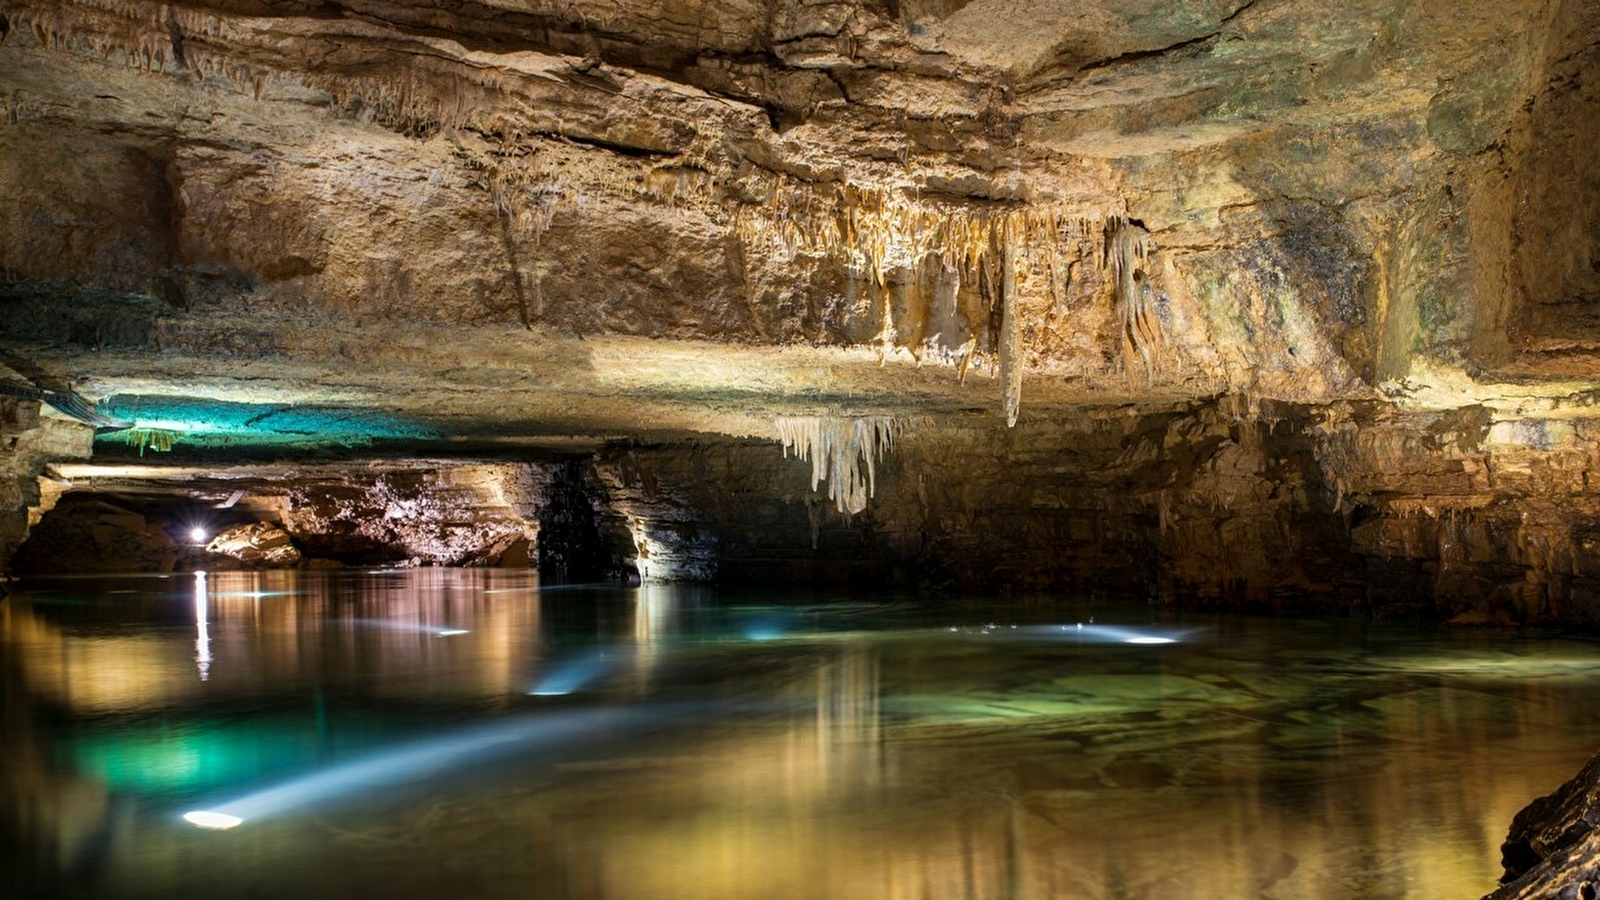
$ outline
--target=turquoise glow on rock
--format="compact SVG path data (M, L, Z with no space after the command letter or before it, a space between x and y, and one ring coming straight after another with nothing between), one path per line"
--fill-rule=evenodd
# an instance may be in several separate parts
M433 439L439 434L419 423L379 410L332 406L236 402L194 397L139 395L115 395L102 401L98 407L108 415L134 422L133 428L103 433L96 439L103 443L122 443L166 449L172 445L199 447L235 446L330 447L364 446L376 441Z

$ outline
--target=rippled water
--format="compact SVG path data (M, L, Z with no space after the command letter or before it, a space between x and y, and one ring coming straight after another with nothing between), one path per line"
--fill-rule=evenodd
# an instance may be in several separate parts
M957 897L1478 897L1495 886L1499 844L1515 811L1570 776L1600 745L1600 654L1594 641L1545 635L1435 630L1336 621L1182 617L1067 600L929 604L889 597L791 597L677 588L545 588L522 572L420 570L372 573L270 573L39 581L0 603L4 759L0 787L5 896L141 897L930 898Z

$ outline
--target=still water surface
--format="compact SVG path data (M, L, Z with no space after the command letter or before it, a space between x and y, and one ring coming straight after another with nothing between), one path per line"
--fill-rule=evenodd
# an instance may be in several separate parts
M544 587L523 572L419 570L369 573L234 573L35 581L0 603L1 887L6 897L1032 898L1477 897L1494 887L1504 830L1519 807L1565 780L1600 746L1600 645L1584 638L1302 620L1203 617L1062 600L927 604L890 596L799 597L677 588Z

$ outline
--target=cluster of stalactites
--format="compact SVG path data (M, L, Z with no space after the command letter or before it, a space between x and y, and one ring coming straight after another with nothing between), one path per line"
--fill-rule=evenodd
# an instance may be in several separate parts
M1121 217L1111 217L1105 225L1105 268L1111 272L1115 306L1118 316L1124 364L1130 384L1135 380L1135 360L1143 360L1146 376L1153 377L1159 360L1159 351L1164 343L1164 334L1146 283L1149 252L1147 231L1137 223Z
M461 127L493 103L494 96L504 89L503 76L492 68L457 65L425 55L412 56L404 67L387 74L344 72L316 76L305 70L304 60L276 56L276 49L247 63L234 57L234 31L222 17L202 11L133 0L75 0L71 3L39 4L25 0L8 0L4 11L15 25L28 27L39 44L48 49L92 53L109 59L120 52L130 66L149 72L186 71L199 80L214 76L260 99L281 69L297 71L307 86L325 90L337 108L364 110L383 125L410 134L426 135L444 127Z
M774 427L783 445L785 457L792 447L798 459L812 461L812 487L817 490L826 481L828 495L840 511L848 515L862 512L875 492L876 464L888 451L904 425L892 417L801 416L774 419Z
M125 431L122 437L129 446L136 447L140 456L144 456L146 449L162 452L169 452L177 441L177 436L175 432L163 429L136 428Z
M120 54L127 65L146 72L190 72L195 78L218 77L260 98L272 78L272 72L235 60L225 50L232 32L222 19L210 13L163 4L112 0L78 0L74 3L40 4L10 0L3 10L14 26L27 28L39 45L47 49L87 53L110 59Z
M994 352L999 356L1002 384L1002 411L1009 427L1017 423L1025 354L1019 321L1018 284L1024 268L1042 267L1048 274L1052 302L1064 299L1066 263L1061 256L1080 240L1094 236L1098 225L1108 240L1125 232L1108 224L1126 219L1073 215L1059 205L934 202L903 191L844 185L822 187L778 182L765 202L741 206L734 224L747 258L792 259L800 253L837 258L878 290L886 287L891 270L912 271L911 285L923 285L942 280L919 277L924 266L935 266L961 290L966 285L977 292L978 308L992 311L967 324L974 338L963 347L959 365L963 377L973 352ZM896 331L892 303L883 302L879 339L885 357L895 349ZM979 334L988 332L984 347L977 348ZM926 305L935 302L931 296L919 299ZM1148 327L1146 318L1134 325Z
M164 71L168 66L181 67L185 65L181 40L174 39L178 26L173 10L165 5L120 2L116 0L87 0L74 4L37 4L26 2L8 2L3 10L14 26L25 27L43 48L92 53L106 58L121 53L129 65L148 71Z
M877 287L885 286L887 272L898 267L912 268L935 260L948 270L969 276L993 275L1008 242L1029 255L1045 254L1072 230L1087 236L1095 223L1085 216L1072 217L1059 208L1039 205L935 203L898 191L845 184L822 187L778 183L766 203L742 206L734 227L745 245L792 257L800 253L842 255Z

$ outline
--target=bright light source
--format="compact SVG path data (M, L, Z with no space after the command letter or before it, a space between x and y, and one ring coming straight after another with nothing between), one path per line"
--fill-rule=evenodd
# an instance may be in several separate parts
M190 529L189 534L192 541L197 544L205 542L208 536L206 530L201 527L197 526Z
M1144 637L1136 637L1128 638L1126 642L1132 644L1154 645L1155 644L1168 644L1175 643L1174 639L1166 637L1159 637L1148 636Z
M182 819L197 827L216 830L226 830L237 826L243 822L242 818L219 812L201 810L185 813Z
M469 633L469 631L465 629L459 629L447 628L435 632L436 636L441 637L445 637L461 635Z

